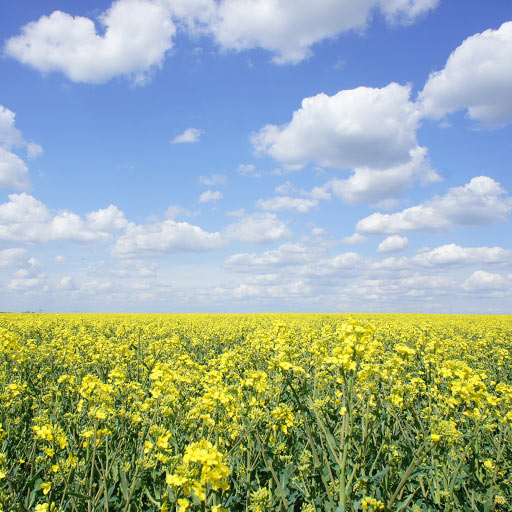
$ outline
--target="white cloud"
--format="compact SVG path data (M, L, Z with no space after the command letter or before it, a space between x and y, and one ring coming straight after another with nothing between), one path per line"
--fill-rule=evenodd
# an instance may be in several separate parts
M382 241L379 245L377 249L377 253L382 253L395 252L403 250L408 247L408 237L402 237L398 235L391 235Z
M310 162L323 166L338 168L352 168L365 167L375 169L384 169L411 161L411 152L417 148L416 135L420 117L417 106L409 100L411 87L392 83L383 88L360 87L349 90L343 90L331 97L323 93L303 99L301 108L293 113L292 121L280 127L269 124L251 136L251 141L257 152L269 155L286 166L293 168L301 168Z
M13 148L26 146L26 143L20 131L15 126L15 113L1 105L0 106L0 145L9 150Z
M0 147L0 188L12 188L24 190L28 188L30 184L27 167L23 160L15 154L9 151L4 148Z
M28 143L27 143L26 147L27 151L27 156L29 160L32 160L40 156L44 153L42 146L36 143L32 142Z
M55 240L66 240L80 243L97 242L105 242L112 238L111 233L120 230L126 223L123 213L114 206L88 213L85 220L78 215L68 211L62 211L52 214L42 202L25 193L9 195L9 201L0 205L0 241L30 243L43 243Z
M241 174L242 175L259 177L261 174L255 172L255 166L252 164L240 164L237 169L237 172Z
M172 205L167 208L167 209L164 214L165 218L168 219L175 220L176 217L181 216L188 216L193 215L191 211L179 205Z
M208 176L204 176L202 175L199 179L201 184L207 186L213 186L222 185L226 183L227 177L225 174L215 174L215 173Z
M200 252L209 251L221 248L224 244L223 238L219 232L212 233L206 232L199 227L185 222L177 222L170 220L143 225L137 225L131 222L126 226L125 231L116 242L111 251L112 255L119 257L130 257L140 253L159 254L185 252Z
M506 193L499 183L486 175L474 178L464 186L451 188L445 196L437 196L420 204L392 214L375 213L357 222L356 230L361 233L393 234L417 231L442 231L458 226L464 227L494 224L505 221L512 208L512 199Z
M16 148L25 148L29 159L33 159L42 154L42 147L32 142L27 142L20 131L15 126L15 113L0 104L0 188L12 188L26 190L30 185L28 173L28 169L25 163L19 156L11 151Z
M210 36L222 49L240 51L253 48L261 48L271 52L275 63L297 63L310 55L312 46L318 42L352 30L365 30L374 10L380 9L388 23L410 23L417 17L435 8L440 0L365 0L360 2L329 0L291 2L286 0L118 0L98 17L98 27L92 19L56 11L22 27L20 34L7 40L4 49L5 54L44 73L54 71L62 72L71 80L77 82L103 83L116 76L130 76L138 83L144 83L153 69L160 67L166 55L172 47L177 25L194 38L200 35Z
M99 25L104 33L98 32L93 20L79 16L74 17L61 11L56 11L22 27L21 34L7 40L4 50L7 55L44 73L55 71L63 72L73 82L103 83L116 76L127 75L133 78L136 83L142 83L147 80L151 71L161 65L167 52L171 49L176 28L170 16L168 8L163 2L148 0L116 0L110 8L99 16Z
M445 115L462 108L466 109L469 117L489 127L500 127L512 121L512 32L512 20L502 24L498 30L490 29L467 38L449 57L445 66L441 71L432 73L419 97L423 112L427 116L439 119Z
M468 291L483 291L500 290L510 286L510 284L505 277L499 274L491 273L481 270L477 270L463 283L463 288Z
M329 258L325 258L308 264L296 270L298 273L311 276L328 276L344 270L351 269L358 265L360 266L363 262L363 258L358 254L354 252L345 252Z
M256 202L256 206L265 211L291 211L299 213L306 213L318 205L318 201L316 200L304 198L295 198L287 196L277 196L270 199L264 200L261 199Z
M28 253L26 249L20 248L10 248L8 249L0 250L0 267L6 267L19 266L22 261L26 261Z
M273 60L278 63L296 63L311 55L311 46L320 41L351 30L361 30L366 27L374 9L380 9L389 22L410 22L418 16L436 7L439 0L395 0L390 2L381 0L366 0L358 2L347 0L317 0L316 2L302 1L291 2L287 0L224 0L219 2L215 12L207 11L211 17L207 31L211 32L221 47L238 51L257 47L265 49L275 54Z
M239 221L229 225L225 229L225 233L228 238L250 243L261 244L270 243L280 239L289 237L291 233L286 224L278 218L275 214L267 213L254 213L243 216Z
M497 246L493 247L462 247L456 244L452 243L435 248L418 254L410 260L414 263L427 266L447 265L503 263L508 263L512 264L512 250L507 250Z
M293 282L280 285L267 285L247 284L245 283L241 284L232 291L233 296L238 299L262 297L280 298L299 297L303 297L309 294L311 290L302 280L294 281Z
M412 187L415 182L419 181L425 184L441 180L439 176L431 167L426 157L427 149L419 146L410 151L410 161L382 170L365 167L357 167L349 178L345 179L335 178L328 183L328 187L344 202L351 204L366 202L381 206L386 205L390 199L398 197L403 193L406 188Z
M106 208L91 212L86 215L88 226L88 228L94 231L110 233L118 231L125 227L127 223L127 221L123 213L115 205L110 205Z
M311 235L316 236L322 236L327 235L327 234L326 230L320 227L314 227L311 231Z
M66 276L62 278L61 278L57 285L56 286L57 289L62 290L71 291L76 289L77 287L72 276Z
M18 269L14 274L14 276L8 284L8 289L14 291L26 291L38 289L44 291L45 287L44 283L46 282L47 276L40 271L40 263L34 258L29 258L25 265Z
M218 191L207 190L200 195L199 200L200 203L213 202L220 200L223 196L222 192Z
M188 128L182 133L178 135L171 140L171 144L186 143L194 143L198 141L202 133L205 133L201 130L196 128Z
M253 271L260 272L262 268L283 267L302 264L309 262L317 258L321 251L315 248L309 247L303 244L288 243L280 246L274 250L266 251L262 254L248 253L241 253L230 256L225 263L225 267L238 271Z
M343 238L342 242L350 245L354 245L364 243L368 241L368 238L363 235L359 233L355 233L350 236Z

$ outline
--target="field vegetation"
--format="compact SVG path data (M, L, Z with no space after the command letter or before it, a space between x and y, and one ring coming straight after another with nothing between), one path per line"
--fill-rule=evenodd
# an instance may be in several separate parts
M5 511L122 511L301 512L390 511L512 511L512 316L265 314L243 315L89 315L1 314L0 323L0 501Z

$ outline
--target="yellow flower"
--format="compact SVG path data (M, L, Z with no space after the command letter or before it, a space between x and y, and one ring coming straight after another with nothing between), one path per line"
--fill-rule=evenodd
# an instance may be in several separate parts
M178 512L185 512L190 505L190 503L188 499L182 498L183 499L178 499Z
M440 441L441 437L441 435L432 433L430 437L431 437L431 439L434 443L438 443Z
M40 486L42 490L44 495L46 495L50 492L52 484L50 483L52 482L44 482L40 484Z

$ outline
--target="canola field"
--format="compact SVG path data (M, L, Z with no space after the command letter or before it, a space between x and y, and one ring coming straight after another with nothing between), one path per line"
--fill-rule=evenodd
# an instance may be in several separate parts
M512 316L266 314L242 315L88 315L0 314L0 502L4 511L122 511L301 512L390 511L512 511Z

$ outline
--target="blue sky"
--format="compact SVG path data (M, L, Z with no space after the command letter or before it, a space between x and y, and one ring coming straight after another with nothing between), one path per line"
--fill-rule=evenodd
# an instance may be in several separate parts
M29 0L0 4L0 259L1 311L165 312L342 311L473 313L510 313L512 304L512 175L512 4L506 0L368 0L362 3L351 0L132 0L102 1Z

